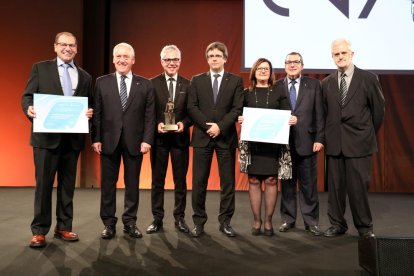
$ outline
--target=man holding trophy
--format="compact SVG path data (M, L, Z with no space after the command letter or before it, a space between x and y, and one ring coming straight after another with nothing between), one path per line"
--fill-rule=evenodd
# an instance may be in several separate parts
M174 45L166 45L161 52L161 62L164 72L151 80L154 86L156 107L156 119L157 125L154 145L151 150L152 183L151 202L153 217L153 221L148 227L146 231L149 234L158 232L163 228L164 208L164 189L169 157L171 154L171 159L174 184L174 189L175 197L173 214L175 221L175 226L180 232L188 233L189 229L184 219L185 215L187 185L186 181L189 159L189 147L190 141L189 128L192 124L186 110L189 81L178 74L181 62L181 51Z

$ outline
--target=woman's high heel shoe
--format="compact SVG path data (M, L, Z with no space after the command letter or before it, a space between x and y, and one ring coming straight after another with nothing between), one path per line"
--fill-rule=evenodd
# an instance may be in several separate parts
M267 229L265 227L264 231L264 235L267 236L273 236L274 235L274 231L273 228Z

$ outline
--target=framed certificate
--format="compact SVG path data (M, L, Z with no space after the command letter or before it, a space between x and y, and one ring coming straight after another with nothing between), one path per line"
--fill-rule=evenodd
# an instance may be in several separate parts
M241 133L240 140L249 141L282 144L289 144L289 120L291 116L291 111L289 110L266 109L260 108L254 108L244 107L243 112L243 123L241 129Z
M35 93L34 96L34 109L36 113L36 118L33 119L33 132L54 133L89 133L89 128L88 119L86 115L88 107L88 97L73 97Z

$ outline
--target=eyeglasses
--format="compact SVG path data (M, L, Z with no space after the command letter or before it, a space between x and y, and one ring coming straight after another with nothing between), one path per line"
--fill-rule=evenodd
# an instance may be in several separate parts
M262 71L267 72L271 69L268 67L259 67L255 70L258 71Z
M285 64L287 65L294 64L298 64L296 65L303 63L299 60L295 60L293 61L285 61Z
M63 48L66 48L68 46L71 48L76 48L77 46L78 45L74 44L60 43L59 42L57 43L56 44Z
M215 58L220 59L218 58L223 58L223 55L215 54L217 55L210 54L212 55L208 55L206 56L210 59Z
M179 58L175 58L171 59L170 58L166 59L162 59L162 61L168 64L173 63L177 64L178 62L179 64L180 60Z

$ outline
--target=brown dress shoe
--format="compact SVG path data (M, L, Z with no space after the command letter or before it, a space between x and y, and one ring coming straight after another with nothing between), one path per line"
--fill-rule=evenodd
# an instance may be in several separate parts
M55 233L54 237L60 239L61 239L65 241L78 241L79 239L78 235L76 233L69 231L55 229L54 232Z
M45 235L39 234L35 235L34 234L30 242L29 246L32 248L40 248L46 246L46 244Z

